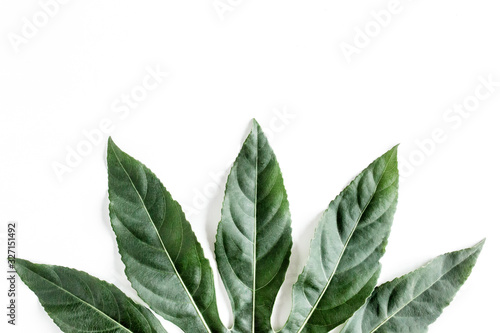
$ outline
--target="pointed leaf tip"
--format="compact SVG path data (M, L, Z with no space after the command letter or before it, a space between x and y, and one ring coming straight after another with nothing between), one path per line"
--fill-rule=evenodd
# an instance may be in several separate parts
M263 133L262 127L260 125L255 118L252 121L252 125L251 134L250 132L249 136L253 133L255 133L257 136L259 133Z
M179 327L186 332L203 332L218 333L226 331L218 316L212 269L180 205L173 198L153 172L143 164L118 148L112 141L108 149L108 169L109 207L111 224L116 235L118 246L127 276L140 297L156 312Z
M484 243L484 239L472 247L457 251L444 254L432 260L418 269L394 280L377 287L366 303L349 320L341 332L346 333L401 332L427 332L427 328L440 316L444 308L449 305L460 288L468 278L475 264Z
M482 248L484 245L486 241L486 238L484 238L476 244L475 247L477 247L482 249Z
M117 146L116 145L113 140L111 136L109 136L107 141L108 147L111 145Z
M116 150L119 150L117 151L122 152L121 150L116 144L113 140L111 136L109 136L107 142L107 150L108 160L109 158L110 153Z
M277 294L284 280L289 261L292 243L289 205L280 168L275 155L257 121L253 118L251 131L246 139L228 177L220 222L217 231L215 249L217 264L233 308L234 322L233 332L273 332L270 319Z
M398 190L397 145L374 161L353 180L330 204L320 220L310 247L309 259L293 288L291 315L282 331L284 333L327 333L347 320L355 310L362 306L375 287L380 271L380 259L384 253L397 204Z

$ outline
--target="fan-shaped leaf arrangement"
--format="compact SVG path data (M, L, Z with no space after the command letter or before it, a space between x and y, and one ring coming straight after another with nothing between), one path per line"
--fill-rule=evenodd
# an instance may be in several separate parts
M109 207L111 223L116 236L120 253L126 268L125 273L138 294L152 310L188 333L223 333L268 333L273 332L270 319L277 294L284 281L289 262L292 244L289 204L278 162L259 125L255 122L228 176L221 218L216 235L215 252L218 269L229 296L234 316L234 327L228 330L219 319L212 269L181 208L151 170L119 149L110 138L108 145ZM451 301L470 273L482 248L483 242L470 248L440 256L421 268L395 280L376 287L381 267L380 260L384 253L396 208L398 189L397 147L394 147L367 167L331 202L318 223L310 248L310 256L292 291L292 310L286 323L279 333L325 333L344 323L343 333L426 332L428 327ZM36 294L48 314L64 332L124 332L145 333L166 332L149 309L137 304L114 286L82 272L59 266L39 265L19 258L15 264L19 276Z

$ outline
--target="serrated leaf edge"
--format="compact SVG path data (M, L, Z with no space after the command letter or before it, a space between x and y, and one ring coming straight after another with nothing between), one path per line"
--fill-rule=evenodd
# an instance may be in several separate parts
M452 270L479 251L480 253L485 242L485 238L479 242L471 247L462 249L460 250L447 252L436 257L428 261L423 265L399 277L393 279L384 283L377 287L378 288L399 281L397 280L403 281L408 276L420 270L424 269L428 266L434 261L438 259L454 253L469 250L474 250L471 254L463 259L448 270L437 279L423 291L402 306L396 311L385 319L376 327L368 333L374 333L397 314L401 311L408 305L424 293L441 280L441 278L447 274ZM441 310L441 311L451 304L456 294L446 303L446 304ZM466 276L465 279L468 279L472 271L473 266ZM364 305L360 309L367 305L367 303L371 296L367 298L367 299ZM345 330L343 328L340 333L341 333Z
M191 303L207 331L208 332L213 333L212 332L205 320L204 316L198 307L189 291L186 286L166 248L152 219L147 209L143 200L128 173L124 167L120 159L116 153L113 146L117 147L110 136L108 143L108 147L110 147L121 167L127 176L132 186L140 199L143 206L156 233L164 251L174 270L175 274L178 278L188 297ZM159 178L144 164L133 157L124 152L122 152L142 165L146 169L157 178L163 189L165 189L165 187ZM110 203L108 211L111 219L111 201L109 197L109 188L108 190L108 199ZM125 273L129 281L131 281L131 278L128 273L126 268ZM185 215L180 204L179 203L179 207L183 215ZM147 303L145 299L138 294L138 295L143 301ZM123 256L120 249L119 250L120 255L123 259ZM115 232L116 240L118 244L117 236ZM196 242L199 246L199 242L196 238ZM177 203L173 198L171 199ZM113 225L111 224L113 229L114 229ZM109 143L113 144L110 146Z
M338 267L340 260L337 263L334 273L332 273L327 283L318 299L315 303L313 307L308 314L308 315L299 329L296 333L300 333L306 326L308 321L321 300L333 278ZM344 191L347 188L355 182L358 178L362 176L363 171L373 165L380 157L373 161L364 169L349 182L349 184L332 200L331 200L329 204L335 201ZM329 208L327 207L321 216L315 229L313 234L314 236L310 242L309 252L307 258L311 257L311 245L318 235L316 235L319 227L319 221L321 221ZM350 235L344 247L340 257L341 258L359 222L359 218L356 225ZM397 158L397 150L398 144L393 147L388 151L393 151L389 158L389 162L393 158L395 153ZM373 199L374 192L368 202L365 206L360 216L362 216L367 207ZM288 319L280 330L273 332L276 333L281 332L286 325L288 321ZM305 270L306 266L305 264L301 272L298 276L302 275ZM386 241L383 248L383 253L385 253L385 249L388 241ZM388 162L384 167L383 175L386 171ZM376 188L377 188L382 178L378 180ZM395 202L397 203L399 197L395 197ZM367 296L365 302L371 296ZM293 296L292 298L292 310L293 308ZM379 262L379 268L381 265ZM380 273L380 267L379 269L379 275Z
M101 314L107 319L118 325L130 333L134 333L134 332L125 327L120 323L105 313L86 301L74 295L67 290L49 280L25 266L23 267L28 270L32 273L38 276L45 281L46 281L60 290L68 294L73 298L77 299L84 303L97 312ZM45 309L38 296L34 289L29 285L25 283L28 288L36 295L39 302L42 306ZM79 273L83 273L89 276L89 273L75 269L61 266L61 267L78 272ZM60 327L57 323L55 318L47 311L46 312L52 320L56 326ZM101 282L114 287L121 290L114 285L103 280L93 277ZM29 261L23 259L17 258L16 262L20 260L21 261L29 262ZM38 266L42 266L42 265L30 262L31 264ZM43 266L52 267L55 265L44 265ZM18 274L22 281L22 277ZM54 272L56 275L58 273Z

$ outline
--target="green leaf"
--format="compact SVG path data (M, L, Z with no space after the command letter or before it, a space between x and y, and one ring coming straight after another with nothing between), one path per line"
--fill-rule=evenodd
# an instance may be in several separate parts
M217 308L213 272L181 208L155 175L145 166L119 149L110 138L108 144L109 207L111 222L128 278L140 297L156 312L188 333L274 333L270 321L277 294L284 281L290 258L292 244L289 205L278 162L261 128L254 119L252 128L228 176L221 218L216 235L215 253L219 271L229 296L234 316L234 327L229 331L221 322ZM310 256L292 291L292 309L287 321L279 333L325 333L346 322L341 333L423 333L449 303L470 273L482 248L483 242L471 248L443 255L418 270L375 289L398 198L397 145L369 165L331 202L321 218L310 246ZM16 267L22 279L37 295L48 313L65 332L86 332L167 333L149 310L133 302L115 287L81 272L58 266L37 265L19 259Z
M283 333L328 332L348 319L357 309L363 305L375 286L380 270L379 260L384 253L397 203L398 189L397 147L395 147L375 161L352 181L331 203L321 218L310 247L310 256L302 273L293 287L292 306L291 314L282 331Z
M284 280L289 261L292 243L289 206L281 172L275 156L259 125L254 120L252 128L230 172L227 182L221 220L217 232L215 250L218 268L230 298L234 316L234 332L272 332L270 318L277 293Z
M439 256L422 267L406 275L377 287L364 306L351 318L343 329L341 333L366 333L370 332L389 333L426 333L428 326L432 323L441 315L442 311L452 300L459 289L465 282L474 266L484 244L484 240L473 247Z
M130 333L166 333L154 315L146 308L135 303L115 286L91 276L86 273L65 267L35 264L26 260L16 259L15 268L22 280L38 297L40 302L48 314L60 328L64 332L70 333L97 332Z
M108 145L108 174L111 223L116 235L120 253L125 266L127 276L140 297L155 311L187 332L227 332L219 318L217 308L213 274L208 261L204 256L203 251L183 213L180 206L172 197L159 180L148 168L119 149L110 138Z

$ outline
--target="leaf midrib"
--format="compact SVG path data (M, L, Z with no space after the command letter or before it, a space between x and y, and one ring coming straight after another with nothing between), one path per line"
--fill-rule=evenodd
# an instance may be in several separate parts
M258 172L259 150L259 141L258 130L256 136L256 148L255 171L255 187L254 200L254 222L253 245L253 277L252 300L252 333L256 332L255 331L255 314L256 292L256 268L257 262L256 258L257 228L257 211L258 189Z
M393 157L395 151L393 151L386 164L380 178L378 180L373 193L361 212L354 226L351 231L347 240L340 254L335 267L320 295L311 309L308 314L303 323L300 327L297 333L300 333L304 329L308 322L308 321L314 312L329 286L332 280L335 275L341 260L350 241L366 209L371 202L385 173L389 164Z
M94 310L99 314L101 314L104 318L113 323L118 325L127 331L131 333L135 333L134 332L125 327L120 323L105 313L88 302L77 296L60 286L32 270L26 266L23 266L31 272L55 287L60 290L85 304L89 307ZM57 272L53 270L58 276Z
M191 303L194 308L207 332L212 333L205 320L202 314L183 281L180 275L165 246L157 228L156 227L145 205L145 203L138 191L130 176L124 167L120 159L115 151L114 147L111 147L114 154L120 166L126 175L130 182L134 190L139 198L144 210L146 213L155 231L164 251L174 270L174 272L185 291Z
M470 254L470 255L461 260L456 264L453 266L438 278L431 284L422 291L412 298L402 306L385 319L377 326L372 330L371 329L370 333L374 333L376 331L391 319L398 313L401 311L416 299L433 287L436 283L440 281L443 277L454 269L459 265L469 258L473 254Z

